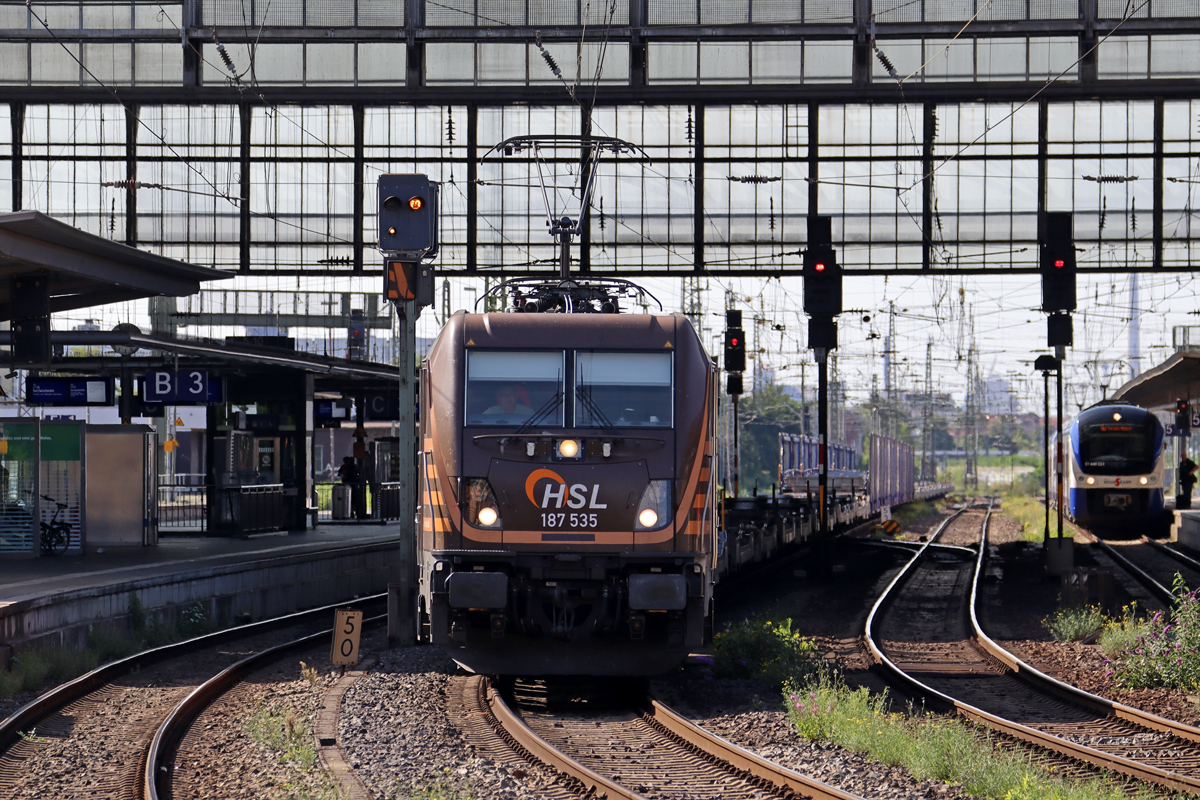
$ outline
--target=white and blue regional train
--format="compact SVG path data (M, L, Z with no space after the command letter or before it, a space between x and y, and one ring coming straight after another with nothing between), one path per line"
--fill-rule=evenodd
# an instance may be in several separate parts
M1066 499L1064 514L1078 524L1092 529L1140 535L1164 520L1164 479L1165 465L1164 428L1154 413L1138 406L1118 403L1102 403L1083 411L1068 424L1063 455L1064 465L1062 480ZM1050 491L1052 505L1058 502L1058 475L1052 471ZM1055 465L1056 436L1051 438L1047 463Z

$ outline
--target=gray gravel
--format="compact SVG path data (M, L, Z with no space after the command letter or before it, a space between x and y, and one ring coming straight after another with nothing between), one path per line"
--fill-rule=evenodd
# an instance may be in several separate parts
M862 755L828 743L811 743L799 737L789 723L783 711L754 711L695 720L700 726L765 758L847 792L871 798L900 798L915 800L942 798L946 800L967 800L971 797L952 786L934 781L918 781L905 769L886 765Z
M417 647L382 652L379 664L346 693L339 722L339 739L353 767L377 798L406 798L437 787L459 792L461 798L541 798L554 791L543 775L530 773L527 765L503 754L478 748L470 735L451 722L454 709L462 707L461 690L468 676L437 648ZM762 688L746 682L707 681L705 688L717 690L706 698L725 700L737 713L692 715L700 725L760 755L849 792L873 798L966 800L967 795L935 781L917 781L903 768L890 767L834 745L807 743L790 727L783 712L748 708L751 696Z
M382 652L373 671L355 683L343 698L337 735L349 762L372 793L379 798L406 798L439 788L448 797L499 798L526 800L545 797L550 788L542 775L530 771L528 765L499 753L482 751L451 721L469 676L437 647L411 647Z

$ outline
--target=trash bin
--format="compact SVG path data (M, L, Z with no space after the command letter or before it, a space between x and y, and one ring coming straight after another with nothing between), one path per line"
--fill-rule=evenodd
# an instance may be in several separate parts
M332 518L335 520L346 520L351 519L353 515L352 500L352 486L347 484L337 484L332 487Z

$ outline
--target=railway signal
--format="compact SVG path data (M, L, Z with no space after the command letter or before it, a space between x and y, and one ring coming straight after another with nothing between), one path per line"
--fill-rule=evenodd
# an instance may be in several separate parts
M1190 435L1191 420L1188 400L1181 399L1176 402L1176 415L1174 428L1176 435L1182 436L1186 436Z
M831 239L831 221L827 216L809 218L809 244L803 254L802 276L804 281L804 311L812 317L822 316L831 317L839 315L842 310L842 273Z
M829 421L828 406L828 353L837 346L837 327L835 317L842 313L842 273L832 242L832 225L830 216L813 215L808 218L808 245L803 253L804 309L809 316L809 347L813 349L818 366L818 430L819 452L818 477L818 530L823 533L829 530L826 496L828 480L828 456L827 449Z
M388 174L380 176L378 184L379 213L379 230L378 247L383 252L397 257L418 260L436 255L438 247L438 183L430 181L425 174Z
M725 333L725 371L731 373L740 373L745 371L746 356L745 351L745 334L741 328L726 328Z
M1051 212L1046 215L1045 235L1040 247L1040 259L1039 266L1042 283L1042 310L1049 313L1074 311L1076 307L1076 257L1073 239L1073 215L1068 212Z

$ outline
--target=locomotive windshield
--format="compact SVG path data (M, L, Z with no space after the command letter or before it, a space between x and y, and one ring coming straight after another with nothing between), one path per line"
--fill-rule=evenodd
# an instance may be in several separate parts
M466 397L466 425L490 425L507 426L529 424L560 428L563 424L563 391L564 355L561 351L549 352L523 352L468 350Z
M672 423L672 354L666 353L576 351L575 422L576 427L670 427Z
M1102 421L1081 424L1079 441L1081 466L1084 472L1100 475L1121 475L1153 472L1155 465L1155 427L1151 424L1116 421Z

